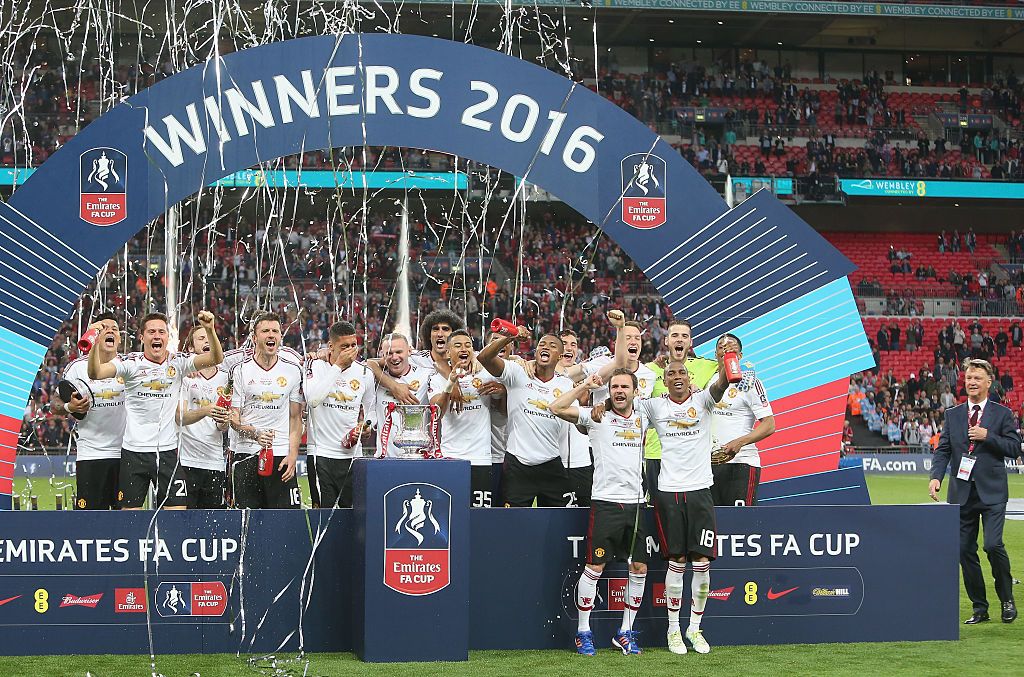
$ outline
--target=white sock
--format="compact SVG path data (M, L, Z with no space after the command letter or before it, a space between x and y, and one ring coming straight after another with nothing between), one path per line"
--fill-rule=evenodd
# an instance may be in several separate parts
M691 565L692 571L691 593L692 591L690 620L688 632L695 632L699 630L709 591L710 579L710 562L693 562Z
M682 598L685 568L685 564L669 561L665 581L665 591L668 614L668 632L680 631L679 615L682 602Z
M622 624L619 631L625 632L633 629L635 619L643 598L646 579L646 573L638 573L630 572L628 575L628 582Z
M593 608L597 592L597 584L601 574L585 566L577 586L577 591L576 604L579 615L578 620L578 631L582 632L590 631L590 615Z

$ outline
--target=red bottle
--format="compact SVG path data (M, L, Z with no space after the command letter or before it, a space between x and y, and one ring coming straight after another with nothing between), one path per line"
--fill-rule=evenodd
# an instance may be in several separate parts
M729 383L739 383L742 379L742 373L740 367L739 358L736 352L729 351L724 354L724 362L726 370L726 375Z
M80 338L77 343L77 346L80 352L84 354L88 354L93 346L99 332L98 329L93 328L87 330Z
M230 409L232 396L232 383L230 379L218 397L216 404L217 407L226 409Z
M272 475L274 470L274 457L272 448L263 448L259 450L258 459L258 475L260 476L267 477Z
M499 318L495 318L491 324L491 332L500 334L507 337L518 337L519 333L519 328L517 325L510 321Z

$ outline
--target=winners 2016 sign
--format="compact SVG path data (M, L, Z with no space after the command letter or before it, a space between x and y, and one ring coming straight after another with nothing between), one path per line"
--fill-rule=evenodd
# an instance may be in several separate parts
M730 330L752 335L751 322L780 326L771 344L808 341L825 351L843 342L841 361L829 353L830 365L790 379L785 356L748 355L764 373L777 366L788 391L773 390L776 398L831 384L873 364L862 328L849 323L830 328L827 321L857 309L848 288L832 299L815 335L799 337L788 318L805 297L842 280L854 266L767 191L755 195L730 212L715 190L666 142L610 101L580 85L529 62L479 47L419 36L356 34L295 39L231 53L163 80L102 115L55 153L0 208L0 232L8 243L0 255L0 293L5 303L0 319L0 368L10 379L0 391L0 461L14 462L18 430L35 369L83 290L117 250L151 220L210 183L271 159L319 149L366 145L428 148L487 164L522 178L557 196L612 237L650 278L675 314L690 318L697 347ZM837 465L841 419L823 448L813 449L814 469L785 457L787 472L801 474ZM11 478L0 473L0 509L9 505ZM812 365L819 356L810 351L804 357ZM815 336L828 333L829 341L814 342Z

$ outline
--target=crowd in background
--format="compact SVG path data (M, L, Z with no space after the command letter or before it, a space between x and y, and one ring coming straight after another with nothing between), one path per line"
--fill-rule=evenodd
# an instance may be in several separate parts
M331 325L337 318L354 321L367 355L373 354L383 334L393 329L398 309L392 304L398 270L397 244L399 221L392 213L372 212L365 221L347 214L338 226L317 218L294 229L268 228L239 218L209 247L205 228L187 243L181 277L180 326L184 333L201 308L215 312L225 350L235 347L246 337L246 321L258 309L272 308L284 317L284 343L301 352L321 346ZM491 319L516 317L539 337L545 330L575 329L584 356L596 347L613 345L614 336L602 310L612 304L648 325L643 354L653 357L671 312L618 245L578 222L561 222L549 213L523 226L523 233L491 234L497 240L494 261L485 256L480 277L480 248L424 219L410 220L410 279L414 333L418 319L434 309L449 308L464 318L478 346ZM84 295L79 309L63 324L36 377L24 412L21 451L67 447L71 435L66 419L52 416L46 406L67 363L78 356L75 344L83 323L102 309L114 309L126 333L125 350L135 350L136 320L151 310L166 311L166 282L162 251L153 247L163 243L162 222L132 239L127 246L127 269L120 254L109 261L107 269Z

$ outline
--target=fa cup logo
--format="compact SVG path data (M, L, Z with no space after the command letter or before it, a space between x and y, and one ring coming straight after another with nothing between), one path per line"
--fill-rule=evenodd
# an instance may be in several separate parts
M427 483L411 483L395 486L384 494L384 511L382 528L384 532L384 584L399 593L414 596L429 595L446 587L450 581L451 495L441 487Z
M441 528L432 513L432 501L423 499L418 488L414 497L403 502L403 514L395 528L396 532L400 533L403 528L416 539L418 545L422 545L424 538L420 532L429 520L434 529L434 534L438 534Z

